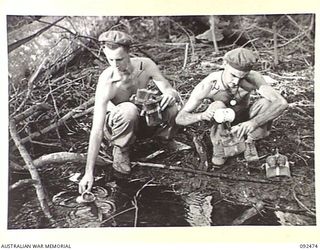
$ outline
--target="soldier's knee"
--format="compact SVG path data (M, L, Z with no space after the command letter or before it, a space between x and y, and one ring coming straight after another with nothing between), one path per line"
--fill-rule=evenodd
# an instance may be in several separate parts
M139 115L139 111L136 105L130 102L124 102L117 105L117 106L119 110L118 113L119 111L122 115L124 119L128 121L137 119Z

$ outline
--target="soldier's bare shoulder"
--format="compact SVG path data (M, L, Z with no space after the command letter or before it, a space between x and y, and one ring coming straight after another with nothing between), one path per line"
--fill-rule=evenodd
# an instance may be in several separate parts
M99 81L98 84L100 84L104 85L112 82L113 69L110 67L107 68L101 73L99 77Z
M204 91L208 91L209 92L214 90L217 89L218 80L221 78L221 72L211 72L206 78L201 81L201 87Z

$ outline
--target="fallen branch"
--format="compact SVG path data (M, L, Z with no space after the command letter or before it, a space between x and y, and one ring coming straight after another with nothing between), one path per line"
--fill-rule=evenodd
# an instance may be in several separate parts
M79 163L85 163L86 161L86 154L81 153L61 152L56 152L58 153L53 153L41 156L33 161L34 166L38 168L44 165L53 164L60 164L68 162ZM103 165L107 164L112 163L112 161L105 158L98 157L96 160L96 165Z
M22 139L21 138L21 143L24 143L36 137L38 137L58 127L63 124L69 119L73 117L82 110L87 108L90 105L94 103L94 97L93 97L88 101L75 108L62 117L61 119L54 123L48 126L40 131L35 132L26 137Z
M269 184L273 184L280 181L272 180L273 181L267 180L263 180L250 177L236 177L225 174L209 172L198 170L191 169L178 167L176 166L168 166L164 164L151 163L141 162L132 162L133 165L136 165L144 167L151 167L178 171L187 172L195 174L204 175L208 176L222 179L226 179L238 181L254 182L259 183Z
M41 104L37 104L33 106L32 106L23 112L13 117L13 119L16 121L14 122L18 122L22 120L36 112L40 110L49 110L51 106L49 104L45 103L39 103Z
M51 23L30 36L27 37L17 41L12 44L8 45L8 51L9 53L14 50L26 43L30 41L36 37L39 36L60 21L66 17L62 17L62 18L56 20L55 22Z
M308 114L307 113L307 112L293 103L291 103L290 102L289 107L298 111L302 113L305 117L305 118L309 119L313 119L313 117Z
M294 25L295 23L295 25L304 35L311 43L315 42L311 39L310 34L310 28L306 30L306 29L301 27L290 15L285 15Z
M254 182L258 183L273 184L280 181L272 180L273 181L267 180L263 180L250 177L236 177L225 174L209 172L178 167L176 166L168 166L163 164L140 162L134 161L136 162L132 162L133 167L137 166L158 168L186 172L203 175L206 175L212 177L231 180L240 181ZM60 164L67 162L82 163L86 163L86 154L79 153L63 152L57 152L59 153L54 153L42 156L38 158L33 161L33 165L38 168L44 165L53 164L53 163ZM112 160L102 157L98 156L96 160L96 164L101 166L108 164L112 164Z
M25 180L20 180L9 186L9 191L11 191L17 188L19 188L23 186L26 186L38 184L38 182L36 180L32 179L23 179Z
M30 172L31 178L37 182L34 186L36 190L37 197L39 201L41 208L44 213L45 216L50 220L52 220L52 216L49 209L48 200L43 188L41 181L40 176L28 152L24 146L21 142L16 130L16 126L15 121L11 119L9 124L10 134L23 159L26 164L26 166Z
M278 78L282 79L295 80L310 80L306 77L298 76L287 76L279 75L275 73L271 72L268 72L268 74L275 76Z

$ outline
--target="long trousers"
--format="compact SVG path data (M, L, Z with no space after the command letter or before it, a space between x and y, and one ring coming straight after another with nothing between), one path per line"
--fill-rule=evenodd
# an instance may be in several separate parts
M178 112L178 107L175 105L166 108L162 113L162 124L158 126L148 126L144 116L140 116L140 111L138 107L134 104L130 102L124 102L117 105L117 111L115 112L120 112L124 118L121 122L117 121L109 122L109 119L114 116L112 111L107 113L106 118L104 133L105 137L109 140L111 144L122 148L130 145L134 143L137 138L141 138L158 137L166 139L170 139L175 133L177 129L177 126L175 122L175 118Z
M234 109L236 115L234 120L231 125L233 126L237 124L242 122L247 121L264 112L267 110L271 102L264 98L260 98L251 105L247 107L238 107ZM263 138L269 135L272 125L272 121L270 121L257 128L246 136L254 140L258 140ZM210 133L210 138L213 145L217 145L221 139L221 135L225 134L225 129L224 124L219 124L215 122L211 128ZM223 102L219 101L214 102L209 105L212 105L214 110L222 108L226 108L226 106Z

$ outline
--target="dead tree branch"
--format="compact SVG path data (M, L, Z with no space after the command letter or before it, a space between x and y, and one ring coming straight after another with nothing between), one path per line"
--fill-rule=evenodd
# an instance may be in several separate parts
M30 36L17 41L12 44L11 43L8 47L8 51L9 53L26 43L38 36L39 36L47 30L53 26L57 23L64 19L66 17L63 17L59 19L52 23L49 23L49 25L43 28Z
M23 112L13 117L13 119L16 121L14 122L18 122L25 119L27 117L40 110L49 110L51 106L49 104L45 103L39 103L41 104L37 104L33 106L32 106Z
M32 179L38 182L34 185L36 192L41 208L44 213L44 214L49 220L53 219L49 209L48 200L44 191L41 181L40 176L28 152L24 146L21 142L16 130L16 126L15 121L11 119L9 124L10 134L13 139L15 144L19 151L30 173Z
M48 61L48 59L47 57L43 59L43 60L37 69L32 75L29 79L28 82L28 90L25 98L16 110L12 115L13 116L19 112L23 107L29 98L31 94L33 88L33 84L35 80L40 73L43 68L44 68Z
M84 109L85 109L90 105L94 103L94 97L93 97L88 101L73 109L56 122L48 126L40 131L35 132L26 137L22 139L21 138L21 143L24 143L36 137L38 137L58 127L63 124L69 119L73 117L83 110Z
M11 191L15 189L19 188L23 186L28 186L37 184L39 183L35 180L31 179L23 179L25 180L20 180L9 186L9 191Z
M226 179L238 181L243 181L260 183L271 184L277 183L276 179L272 181L266 180L258 179L250 177L236 177L225 174L210 172L185 168L183 168L175 166L168 166L164 164L149 163L143 162L132 162L132 164L145 167L151 167L163 169L180 171L185 172L187 172L195 174L204 175L208 176L222 179Z
M55 163L56 164L60 164L68 162L81 163L85 163L86 161L86 154L79 153L63 152L59 152L57 153L53 153L41 156L33 161L33 165L37 168L46 165ZM109 160L104 158L98 157L96 161L97 166L98 165L103 165L108 164L113 162Z

